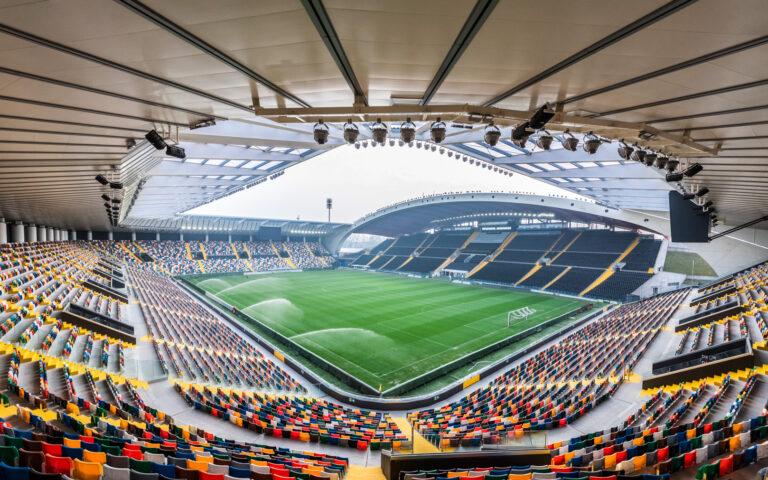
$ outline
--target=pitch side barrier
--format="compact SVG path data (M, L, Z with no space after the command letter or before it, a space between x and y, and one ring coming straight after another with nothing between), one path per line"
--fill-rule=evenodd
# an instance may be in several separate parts
M303 363L271 342L245 325L251 324L258 328L261 324L233 307L212 296L207 295L205 291L183 278L176 278L178 284L190 295L209 306L223 319L240 332L274 354L280 360L305 378L322 391L336 400L352 405L375 410L391 411L415 409L429 406L455 395L526 355L542 347L566 333L582 326L600 316L607 313L616 306L611 305L596 310L575 322L564 327L518 351L477 371L475 375L461 380L430 393L414 396L394 398L383 398L381 393L368 386L374 392L369 394L357 392L351 392L331 383L311 370ZM341 381L348 379L366 385L310 351L311 358L318 358L316 366L329 373L333 371L343 372L344 377L337 377ZM289 349L296 344L292 342L284 346ZM428 372L424 375L432 374L438 377L437 373ZM325 370L324 366L330 366L330 370ZM310 361L305 356L305 362Z

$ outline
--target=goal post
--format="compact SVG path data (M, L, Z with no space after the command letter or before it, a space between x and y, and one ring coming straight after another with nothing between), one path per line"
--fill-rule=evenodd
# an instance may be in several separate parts
M536 310L529 306L525 306L514 310L509 311L507 317L507 327L509 328L514 322L522 320L526 320L532 315L536 313Z

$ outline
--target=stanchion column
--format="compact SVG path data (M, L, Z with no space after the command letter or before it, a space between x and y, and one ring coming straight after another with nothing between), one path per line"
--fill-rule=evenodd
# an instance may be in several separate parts
M8 236L7 225L4 218L0 218L0 244L4 244L8 243Z
M24 225L20 222L16 222L12 227L12 241L16 243L24 243L25 239Z
M37 236L37 229L35 225L31 224L26 227L26 241L29 242L36 242L38 241Z

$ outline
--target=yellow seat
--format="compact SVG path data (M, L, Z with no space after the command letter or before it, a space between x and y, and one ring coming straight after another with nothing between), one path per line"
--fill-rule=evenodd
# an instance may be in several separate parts
M77 440L71 439L65 437L64 439L63 437L63 445L67 447L74 448L81 448L81 442L78 438Z
M206 472L208 471L208 466L209 464L205 462L196 461L189 459L187 461L187 467L188 469Z
M73 475L76 480L99 480L103 473L103 469L102 464L90 462L81 461L75 458L74 463Z
M467 476L467 472L465 471L457 471L453 472L447 472L447 478L456 478L460 477Z
M88 462L94 463L105 464L107 459L105 452L98 452L87 450L83 450L83 461Z
M509 474L508 476L508 480L531 480L532 476L531 472L526 474Z
M632 459L635 471L640 470L645 469L646 465L646 456L644 455L638 455Z
M213 458L212 456L198 455L200 454L196 455L195 461L205 463L213 463Z

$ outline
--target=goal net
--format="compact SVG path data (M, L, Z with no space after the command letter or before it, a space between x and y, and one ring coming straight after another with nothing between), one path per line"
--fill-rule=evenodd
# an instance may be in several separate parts
M522 320L526 320L532 315L536 313L536 310L528 306L520 308L508 312L507 327L510 327L514 322Z

